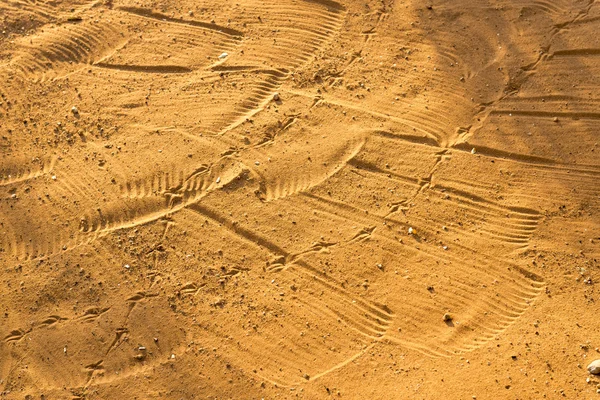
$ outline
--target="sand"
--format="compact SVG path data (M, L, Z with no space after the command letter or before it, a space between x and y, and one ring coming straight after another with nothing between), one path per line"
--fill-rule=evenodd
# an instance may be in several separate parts
M600 229L600 4L592 0L431 0L265 0L214 1L80 0L58 1L0 0L0 399L274 399L524 399L597 399L600 379L588 374L586 366L600 355L599 283Z

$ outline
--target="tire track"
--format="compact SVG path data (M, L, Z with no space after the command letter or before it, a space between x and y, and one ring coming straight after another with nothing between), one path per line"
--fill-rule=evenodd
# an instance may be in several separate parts
M273 271L287 271L302 281L307 281L311 280L317 284L329 290L328 298L325 302L330 313L334 313L338 317L342 318L361 333L373 339L380 337L385 333L386 329L394 314L385 307L354 297L343 289L339 283L330 279L305 262L301 260L301 254L290 254L278 245L249 230L233 224L217 212L199 204L193 204L189 209L215 221L250 243L266 248L273 254L276 259L289 260L283 264L275 264ZM287 268L293 266L295 268Z
M518 272L508 280L515 280L496 294L502 296L493 300L476 290L472 281L499 280L506 280L506 272L484 260L487 255L483 254L477 257L476 263L467 262L460 255L461 247L455 244L454 250L444 251L419 240L421 250L416 250L420 257L428 258L434 262L451 263L455 266L449 274L454 290L443 293L435 293L441 303L447 305L451 308L460 309L468 305L475 316L465 322L471 326L470 333L465 335L458 332L452 334L442 345L439 338L420 338L424 331L435 331L435 322L425 319L413 319L414 329L404 325L401 331L402 341L406 343L407 337L415 336L408 341L419 342L425 347L429 347L432 353L440 353L440 349L445 348L442 354L466 351L473 340L483 336L486 341L512 324L529 307L528 303L534 299L543 287L539 282L531 280ZM385 227L384 222L398 222L380 217L376 219L371 212L369 217L358 218L359 213L353 207L341 206L336 203L324 202L322 198L309 197L317 202L310 202L320 210L338 218L350 219L359 224L374 224ZM399 315L422 315L441 314L436 307L426 307L418 312L422 305L405 299L401 304L396 304L395 312ZM387 247L392 246L388 251L395 255L414 252L412 246L399 244L398 239L386 234L389 230L382 228L376 231L378 237L385 242ZM423 298L423 293L419 293L412 283L409 287L403 284L401 292L407 295L407 291L415 291L414 295L407 298ZM417 225L416 230L421 238L431 238L434 234L425 227ZM390 335L396 339L395 329L389 329ZM438 334L443 335L442 325L438 325ZM471 254L473 249L465 248L466 254ZM388 304L394 304L392 300L388 299ZM411 264L413 270L417 265ZM504 259L501 264L507 263Z
M10 185L27 181L47 174L51 172L56 164L57 158L55 157L48 157L46 158L35 158L29 161L24 159L9 160L5 159L0 166L0 186ZM37 165L31 165L32 163Z

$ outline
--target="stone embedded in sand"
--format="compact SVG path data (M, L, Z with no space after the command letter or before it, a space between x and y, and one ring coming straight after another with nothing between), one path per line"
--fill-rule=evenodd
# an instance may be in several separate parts
M443 317L443 319L445 322L449 322L453 320L453 318L451 314L447 313L445 313Z
M279 92L278 94L277 92L273 94L273 100L275 101L279 101L280 99L280 97Z
M77 107L75 106L74 105L71 109L71 111L74 115L78 115L79 113L79 111Z
M409 227L408 230L408 234L412 234L414 233L414 229L411 227Z
M224 58L228 57L228 53L226 52L224 52L217 57L220 59L226 59Z
M600 359L597 359L588 365L587 369L589 373L596 375L600 375Z

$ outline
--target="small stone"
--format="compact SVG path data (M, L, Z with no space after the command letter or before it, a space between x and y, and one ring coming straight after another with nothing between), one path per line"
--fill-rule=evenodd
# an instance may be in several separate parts
M471 154L476 154L476 150L477 149L473 148L472 147Z
M74 105L71 109L71 111L74 115L78 115L79 113L79 111L77 107L75 106Z
M587 371L588 369L589 373L596 375L600 375L600 359L598 359L594 361L587 366Z
M217 57L220 59L226 59L224 58L228 57L228 53L226 52L224 52Z
M125 269L130 269L130 265L126 264L124 266Z
M453 320L453 318L451 314L447 313L446 312L443 316L443 320L446 322L449 322Z
M413 228L411 227L409 227L408 230L408 234L412 234L411 235L415 232Z
M554 117L553 120L553 122L558 122L559 121L558 117Z
M279 101L280 99L280 97L279 92L278 94L277 92L273 94L273 100L275 101Z

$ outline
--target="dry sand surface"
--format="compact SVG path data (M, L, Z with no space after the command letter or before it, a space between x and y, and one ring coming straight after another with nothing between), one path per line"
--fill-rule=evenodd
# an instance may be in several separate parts
M0 399L289 399L599 399L600 378L587 373L586 366L600 354L600 3L593 0L96 0L0 0Z

